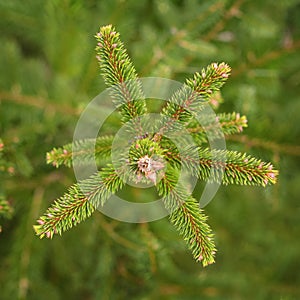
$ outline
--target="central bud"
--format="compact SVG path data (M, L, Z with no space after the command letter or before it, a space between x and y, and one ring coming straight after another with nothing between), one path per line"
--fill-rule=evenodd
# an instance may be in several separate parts
M165 165L161 159L157 158L157 160L147 155L143 157L141 157L138 161L138 168L140 172L144 173L145 177L150 180L155 184L156 184L157 178L157 174L160 170L164 169Z
M147 155L143 157L141 157L138 161L138 167L141 172L150 172L152 168L152 164L153 162L152 158L148 157L148 155Z
M135 181L140 182L144 178L151 181L152 183L156 184L159 178L163 176L166 165L163 154L164 150L160 148L159 144L148 137L142 139L136 140L132 145L129 152L129 164L131 169L135 174Z

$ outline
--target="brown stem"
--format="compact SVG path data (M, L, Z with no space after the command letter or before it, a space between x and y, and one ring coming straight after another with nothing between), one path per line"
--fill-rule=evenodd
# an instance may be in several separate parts
M299 156L300 154L300 146L295 145L279 144L278 144L274 142L262 140L258 138L253 138L249 137L246 135L230 135L232 136L227 136L227 139L233 141L239 142L245 144L246 146L250 148L255 147L260 147L265 149L270 150L275 153L286 153L284 154Z
M10 91L12 92L6 91L1 91L0 94L0 101L8 101L23 105L27 105L42 109L48 112L52 112L54 114L57 112L64 114L75 116L79 115L81 113L78 110L69 106L59 104L54 104L52 100L36 95L37 96L29 95L24 95L22 94L18 91Z

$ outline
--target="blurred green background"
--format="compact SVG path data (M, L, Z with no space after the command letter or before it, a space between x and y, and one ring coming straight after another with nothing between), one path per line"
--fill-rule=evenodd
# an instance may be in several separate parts
M225 299L300 299L300 196L299 148L300 128L299 124L300 98L300 0L261 1L231 0L194 1L190 0L104 1L88 0L10 1L0 0L0 133L1 143L0 172L0 218L2 229L0 236L0 299ZM45 164L45 153L53 148L71 142L77 120L85 105L105 88L95 57L95 35L100 25L113 24L119 32L140 75L165 77L180 81L214 61L228 63L233 69L232 75L222 90L224 101L218 112L236 111L247 115L249 126L242 135L230 137L227 141L227 148L242 151L273 162L280 171L279 182L274 187L264 187L222 186L214 199L205 209L216 237L218 251L215 264L204 269L194 261L182 240L166 218L149 224L131 224L115 221L97 212L90 219L63 235L52 240L39 240L34 234L32 226L39 215L74 182L73 171L65 168L57 169ZM149 197L137 190L135 195L126 196ZM3 207L6 199L12 208Z

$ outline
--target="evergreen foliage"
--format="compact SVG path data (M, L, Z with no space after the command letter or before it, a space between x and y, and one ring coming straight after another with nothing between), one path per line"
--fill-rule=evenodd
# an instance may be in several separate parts
M124 158L119 162L120 166L128 164L130 168L130 174L121 173L139 181L142 176L158 186L158 192L163 198L164 205L171 211L170 219L187 242L195 259L202 262L203 266L214 262L215 247L210 229L206 223L207 218L199 208L195 199L188 194L182 183L177 187L176 173L183 165L200 180L208 180L212 168L213 172L212 181L221 182L225 184L253 184L265 186L269 183L274 184L278 173L270 163L266 163L242 153L224 150L212 150L208 148L187 146L179 153L174 147L170 149L168 142L160 143L165 131L174 131L178 123L187 124L193 117L193 113L203 109L203 104L209 101L211 96L218 92L230 74L231 69L224 63L214 63L194 75L192 79L188 79L183 87L176 91L162 111L162 115L169 118L169 122L162 122L159 130L150 137L143 132L139 117L146 112L145 100L135 70L119 37L119 33L110 25L101 27L96 36L98 42L96 50L102 73L108 87L113 86L112 95L115 105L120 111L124 124L131 120L129 127L134 135L143 134L130 148L129 156ZM112 193L116 193L123 185L122 179L119 172L110 167L85 180L81 184L72 186L67 193L50 207L44 216L38 220L39 225L34 226L36 232L41 238L45 237L52 238L54 234L59 234L84 220L92 214L99 204L104 205ZM70 166L70 145L61 148L52 150L48 155L48 161L57 166L64 163ZM85 149L89 141L78 141L74 147L75 157L85 157ZM221 119L223 128L230 128L232 122L231 118L223 115ZM112 139L105 136L97 140L97 150L100 143L106 142ZM169 169L162 175L161 182L157 180L158 172L165 168ZM170 169L163 163L164 158L174 167ZM239 115L233 114L236 122L240 119ZM213 160L212 151L220 160ZM83 145L83 149L77 150L78 145ZM225 169L224 176L218 169ZM196 151L198 155L192 155Z
M0 0L0 137L4 146L0 152L0 193L1 202L0 223L2 227L0 249L0 299L172 299L300 299L299 257L300 247L299 237L300 151L299 141L300 47L300 0L259 1L219 0L206 1L156 0L137 1L105 0L28 1ZM169 78L182 82L214 61L225 62L232 68L230 77L220 93L216 92L207 102L219 111L217 115L227 142L227 149L272 162L280 171L277 184L264 187L233 184L221 187L214 199L204 210L215 233L214 241L218 250L215 263L204 269L193 260L182 238L192 230L165 218L151 223L131 224L116 221L96 212L84 222L52 240L36 238L32 225L51 203L66 192L66 187L74 185L73 169L45 164L45 152L49 164L72 166L72 145L60 147L72 140L75 125L84 107L106 86L99 75L99 67L94 55L95 41L94 34L100 24L115 24L141 77L154 76ZM120 118L112 117L104 127L95 150L101 170L110 160L111 142L120 125ZM138 199L150 203L163 180L159 180L155 188L139 190L125 186L116 193L126 199ZM208 144L204 130L190 115L185 115L190 122L182 124L202 150ZM78 147L88 151L78 154L77 163L85 163L93 156L88 145L94 141L80 141ZM160 102L146 102L150 112L161 110ZM198 181L194 191L195 200L201 195L204 183ZM179 169L176 157L169 157L168 168ZM162 137L159 144L165 144L170 142ZM168 170L160 169L157 179ZM201 149L195 148L194 155ZM53 147L59 151L50 152Z

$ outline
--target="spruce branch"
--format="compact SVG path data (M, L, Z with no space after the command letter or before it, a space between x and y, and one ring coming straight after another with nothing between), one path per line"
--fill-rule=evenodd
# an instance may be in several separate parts
M194 119L188 124L187 129L191 134L193 138L197 143L202 144L208 142L208 138L206 132L210 131L210 138L211 140L220 138L219 130L219 126L221 127L222 133L226 136L242 132L245 127L247 127L247 120L246 116L242 116L238 113L232 112L234 113L227 113L217 114L216 121L210 125L202 126Z
M185 85L174 93L168 101L166 106L162 109L162 115L170 117L170 119L160 130L157 136L157 139L167 131L174 130L173 126L178 122L183 123L188 123L192 117L192 112L201 110L202 104L208 103L211 97L217 93L230 75L231 69L227 64L223 63L218 64L216 63L211 63L206 69L202 69L201 73L196 72L192 78L186 80Z
M197 261L202 262L202 266L206 266L215 262L214 256L216 252L215 245L213 239L213 235L209 226L206 222L207 220L207 216L203 214L203 210L199 208L199 204L193 197L189 197L175 212L170 215L170 220L182 236L188 245L189 248L192 252L193 256Z
M227 135L239 133L247 126L246 117L236 113L215 115L211 114L202 125L197 122L197 114L203 110L205 105L218 106L222 101L219 91L232 70L226 63L213 63L186 81L185 85L171 96L162 110L160 122L140 117L146 113L145 98L136 72L120 39L119 35L112 26L108 25L100 28L96 36L97 42L96 51L104 81L110 87L114 104L120 110L126 133L122 146L112 145L114 138L110 136L99 137L95 140L90 139L78 141L53 150L47 154L47 161L57 167L61 165L72 166L72 161L83 164L88 163L95 158L97 162L102 163L112 155L113 167L108 164L96 174L70 187L68 191L52 205L38 221L34 228L38 236L52 238L55 233L60 234L89 217L99 205L104 205L111 195L123 187L127 179L137 182L152 182L156 188L170 214L171 221L187 243L195 259L202 262L203 266L213 263L216 251L210 227L206 223L207 219L196 200L190 194L188 190L189 183L178 174L184 169L201 180L211 181L227 184L256 185L264 186L276 183L278 171L274 169L271 163L264 162L249 155L234 151L210 149L201 146L209 141L205 133L210 132L210 138L218 138L221 133ZM149 132L145 132L145 127Z
M111 195L119 190L123 186L123 182L113 168L106 168L91 177L71 186L67 192L53 203L47 210L44 215L37 220L38 225L34 225L34 229L37 235L41 238L47 237L48 238L52 238L54 234L61 234L76 225L83 221L92 215L99 205L103 206L105 202Z
M112 87L112 95L115 105L120 108L124 123L137 117L144 114L146 111L146 105L144 100L145 96L142 90L140 80L138 79L136 71L128 55L124 46L119 37L121 35L111 25L101 27L99 32L95 36L97 40L96 52L103 78L108 87Z
M206 222L207 218L199 207L199 203L191 196L187 192L183 187L183 184L177 182L178 177L173 175L176 174L176 170L169 168L165 175L159 183L157 187L159 195L164 197L163 200L166 207L171 211L170 216L170 220L171 222L183 237L191 251L195 259L202 262L203 266L214 263L214 256L216 251L210 227Z
M208 101L214 93L218 92L224 84L228 78L231 72L231 68L225 63L224 62L220 63L213 63L209 65L206 69L204 67L200 73L196 72L192 78L186 80L186 85L190 87L193 90L205 100Z
M96 158L99 162L107 160L110 156L111 152L111 147L114 137L112 136L103 136L96 139L89 139L79 140L72 143L67 144L62 147L53 149L46 154L46 159L47 163L52 165L58 168L59 166L64 165L68 167L72 167L73 163L80 164L88 164Z
M235 151L223 150L218 150L191 146L187 146L179 153L175 154L175 152L168 152L168 161L176 166L183 165L192 172L191 173L201 180L208 180L209 178L213 181L222 183L226 185L230 184L249 185L259 185L264 187L269 184L275 184L277 180L278 171L274 169L272 164L264 162L249 155ZM210 178L211 174L211 169L213 173L213 178Z

